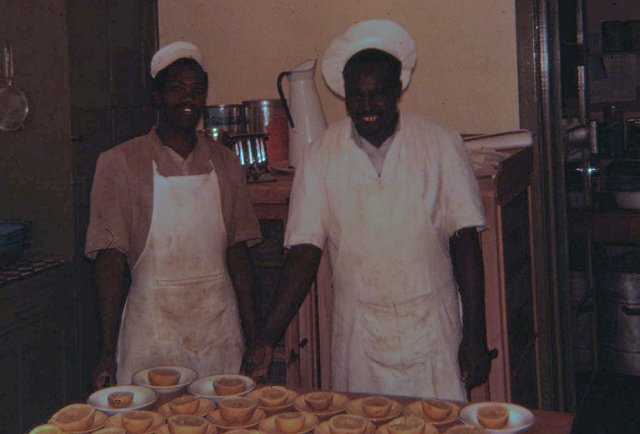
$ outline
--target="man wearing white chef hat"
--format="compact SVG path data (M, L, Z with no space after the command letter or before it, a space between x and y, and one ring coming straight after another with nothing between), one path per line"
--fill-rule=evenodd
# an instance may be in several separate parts
M134 373L142 369L163 365L178 365L193 368L202 376L218 373L238 373L244 350L243 337L250 342L253 337L252 269L246 243L259 241L261 234L247 191L244 174L235 153L195 130L205 106L208 87L208 77L202 66L202 56L195 44L179 41L165 46L154 55L150 65L158 114L157 125L146 135L135 138L101 154L98 160L91 198L91 213L85 253L96 260L96 275L103 336L102 357L93 375L98 387L115 383L115 369L118 384L130 384ZM127 264L131 273L131 282L118 334L118 324L124 298L122 288Z
M416 60L415 42L404 29L392 21L374 20L357 23L343 35L335 38L325 53L322 69L326 82L335 93L344 97L349 118L333 125L305 151L294 180L284 244L290 248L266 326L257 338L262 345L251 352L254 377L265 376L271 357L271 350L300 306L317 271L323 247L327 246L331 259L334 291L331 354L331 389L397 395L425 396L465 400L464 388L485 382L491 363L486 344L482 258L476 230L486 225L478 186L459 133L423 117L398 111L398 103L402 92L408 86ZM460 321L460 299L464 321Z

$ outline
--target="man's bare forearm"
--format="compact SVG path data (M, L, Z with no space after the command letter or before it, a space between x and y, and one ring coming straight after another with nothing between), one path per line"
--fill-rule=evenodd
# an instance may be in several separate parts
M102 337L102 357L110 357L115 355L119 324L118 325L123 302L123 292L124 276L126 269L126 256L122 253L114 249L106 249L98 252L95 264L95 268L99 310L100 314Z
M484 272L482 254L477 231L474 227L461 229L451 239L451 254L456 280L460 291L463 313L463 338L486 340L485 306L484 299Z
M288 253L282 268L275 297L269 309L265 325L258 335L258 343L274 347L280 341L287 327L297 312L304 300L316 275L322 254L322 250L315 245L307 244L300 244L292 247Z
M245 242L239 242L228 248L227 253L227 265L237 298L240 317L245 338L248 344L252 344L255 339L255 306L253 288L253 267L248 248Z
M450 239L452 261L461 296L463 312L463 328L462 339L458 353L458 358L462 379L468 389L483 383L487 380L491 365L491 356L487 348L484 293L484 276L481 249L476 228L466 228L459 231Z

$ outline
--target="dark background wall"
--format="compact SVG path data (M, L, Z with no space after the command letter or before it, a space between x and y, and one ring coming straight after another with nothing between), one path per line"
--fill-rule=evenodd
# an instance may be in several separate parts
M23 129L15 132L0 132L0 218L25 218L33 221L31 256L50 256L61 259L70 259L73 254L72 163L72 150L70 138L70 109L68 71L68 53L65 0L0 0L0 44L9 41L13 46L15 70L14 84L22 89L29 97L30 111Z

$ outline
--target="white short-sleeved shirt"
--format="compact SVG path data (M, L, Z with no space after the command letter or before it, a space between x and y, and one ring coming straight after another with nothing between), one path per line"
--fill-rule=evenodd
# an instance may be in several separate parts
M331 246L336 247L342 230L349 230L334 219L344 211L335 208L349 206L339 202L333 193L340 190L338 183L350 182L358 176L358 183L365 177L373 182L387 182L394 176L395 158L410 159L411 163L401 165L420 172L424 184L416 187L423 189L427 213L414 218L430 218L444 247L448 250L448 238L461 228L472 227L484 228L486 224L478 184L461 137L457 132L445 126L417 115L401 113L399 127L395 134L380 177L367 157L370 168L361 165L354 168L354 161L364 161L355 153L365 153L356 144L352 136L351 123L348 118L330 126L323 135L305 150L294 179L284 245L288 247L299 244L311 244L323 248L328 237L333 241Z

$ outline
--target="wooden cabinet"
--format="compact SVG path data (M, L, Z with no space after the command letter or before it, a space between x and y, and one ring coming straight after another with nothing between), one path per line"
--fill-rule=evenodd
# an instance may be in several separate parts
M530 221L530 176L532 169L532 148L519 148L503 151L506 157L494 168L484 169L476 173L479 183L488 226L481 236L485 269L487 327L489 347L498 349L498 356L493 362L489 382L472 391L472 400L492 400L516 402L533 408L538 406L538 364L535 319L531 228ZM287 384L292 386L313 387L328 387L332 294L330 265L326 254L322 261L316 281L307 299L289 328L285 340L287 355L293 350L300 356L287 371ZM250 185L250 191L259 219L276 219L286 223L291 176L278 176L276 182ZM306 337L310 342L300 350L296 344Z
M0 346L2 350L0 354L0 406L2 410L2 432L12 433L27 432L34 426L49 418L57 410L69 402L84 400L80 388L80 376L75 292L72 278L71 265L65 264L17 282L0 285Z
M484 385L472 391L472 400L490 400L514 402L533 408L539 407L537 346L535 320L535 298L533 280L532 241L530 199L530 175L532 171L532 151L529 147L503 151L508 155L496 167L478 174L478 178L488 227L481 235L485 273L485 296L487 331L489 348L498 348L498 357L493 361L489 381Z

